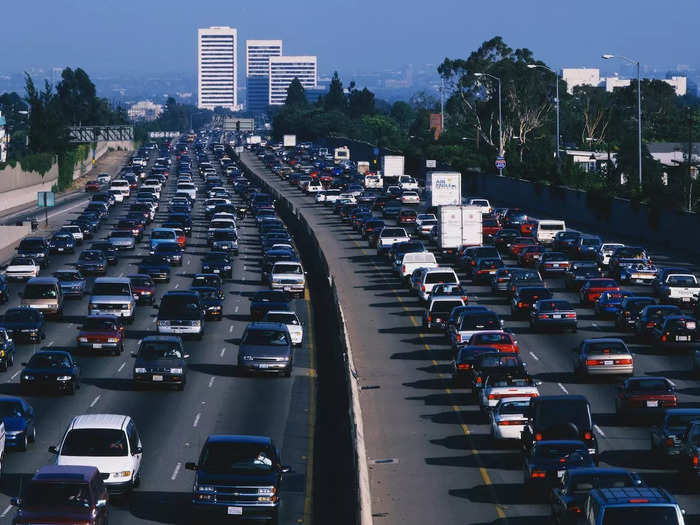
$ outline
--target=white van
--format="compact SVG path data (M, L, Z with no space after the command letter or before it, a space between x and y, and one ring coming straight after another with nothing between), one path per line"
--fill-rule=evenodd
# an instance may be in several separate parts
M489 201L487 199L479 198L470 198L468 199L463 199L463 204L469 206L475 206L480 208L482 214L489 214L493 211Z
M552 243L557 233L566 230L566 223L562 220L539 220L536 224L533 236L541 243L546 244Z
M419 188L418 181L417 183L416 179L409 175L401 175L398 180L398 185L401 190L413 190L417 191Z
M427 301L433 288L437 284L460 284L459 278L451 267L435 267L426 270L418 284L418 295L422 301Z

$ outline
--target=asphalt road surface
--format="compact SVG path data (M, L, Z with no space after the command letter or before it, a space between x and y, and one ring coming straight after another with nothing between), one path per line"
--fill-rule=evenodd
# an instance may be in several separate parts
M441 333L425 331L421 326L423 306L371 247L327 208L267 170L252 153L243 152L245 163L292 201L313 228L325 253L339 291L359 376L372 497L372 510L376 524L398 524L411 523L539 525L550 521L550 509L546 501L533 501L523 490L522 459L518 449L500 446L490 438L488 420L475 405L469 390L454 388L450 376L450 347ZM622 336L634 353L636 375L664 375L677 384L681 407L700 407L700 390L697 379L690 375L690 361L686 354L664 354L634 341L629 332L620 334L611 321L595 319L592 308L578 308L579 333L533 334L525 321L512 319L506 298L494 295L487 286L475 286L464 280L471 304L482 304L499 313L516 336L530 373L543 382L539 394L584 394L590 401L600 447L601 466L616 466L639 472L649 485L668 488L687 512L686 523L700 523L700 498L695 494L699 487L681 479L671 466L649 454L649 426L624 424L615 417L615 390L614 381L582 382L572 374L572 349L587 337ZM546 278L547 285L559 297L578 305L577 295L565 290L562 279ZM657 265L685 264L673 256L651 252ZM497 196L485 195L496 206ZM638 292L645 287L624 287ZM520 206L527 211L527 201Z
M234 259L233 279L225 281L224 319L207 322L202 341L185 340L186 351L191 355L185 391L151 389L136 391L131 382L133 363L130 352L136 351L140 339L155 332L156 309L138 305L135 322L128 326L125 352L120 356L76 354L81 367L82 386L74 396L40 395L25 397L36 410L37 440L26 452L8 452L0 487L0 520L9 522L14 512L8 501L19 493L21 484L39 468L56 460L46 449L58 443L72 417L86 413L113 413L131 415L141 434L144 447L141 485L123 502L110 502L110 523L123 524L148 523L185 523L194 476L184 469L185 462L197 460L201 447L208 435L217 433L266 435L275 440L283 460L293 468L283 481L281 523L309 523L310 495L306 471L312 430L309 332L312 328L308 298L292 302L305 327L304 345L296 351L294 373L290 379L271 377L238 377L236 370L237 343L249 319L249 294L262 288L260 269L261 251L257 229L251 218L239 225L240 255ZM202 210L204 198L199 198L194 209L193 233L186 247L183 266L173 269L170 284L157 284L157 299L167 290L189 289L192 274L201 271L200 260L209 250L206 244L206 223ZM88 295L82 300L67 300L63 320L48 322L45 346L74 347L80 321L87 313ZM1 375L0 393L18 395L20 363L26 361L42 345L20 344L13 367ZM118 264L109 268L108 276L124 276L137 271L135 264L146 251L147 236L134 252L122 253ZM171 175L164 190L158 215L148 230L165 220L168 200L174 193L176 175ZM55 210L50 222L57 226L80 213L82 206L73 203ZM47 275L76 261L79 251L74 255L52 256L50 264L40 275ZM106 237L128 203L115 206L96 238ZM23 284L10 284L10 301L2 310L17 305Z

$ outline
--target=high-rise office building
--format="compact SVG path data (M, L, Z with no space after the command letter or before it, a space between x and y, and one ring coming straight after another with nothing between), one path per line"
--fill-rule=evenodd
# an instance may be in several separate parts
M266 111L269 103L269 61L270 57L278 57L282 55L282 40L246 40L246 111L254 113L262 113Z
M317 56L278 56L280 57L269 57L269 105L282 105L286 102L287 89L294 78L298 78L302 85L306 89L315 89L317 86Z
M238 109L237 82L238 67L237 54L237 29L228 27L210 27L198 29L198 107L202 109L213 109L217 107L223 107L234 111Z

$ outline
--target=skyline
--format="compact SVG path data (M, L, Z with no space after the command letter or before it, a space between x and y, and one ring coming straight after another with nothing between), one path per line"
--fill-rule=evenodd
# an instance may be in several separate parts
M378 5L365 0L339 4L309 0L304 9L276 0L269 1L264 10L245 5L234 6L223 0L210 0L194 12L188 3L157 0L146 3L127 0L90 4L77 0L66 0L60 4L39 0L33 4L11 3L2 7L6 20L32 20L31 32L21 23L7 24L0 35L1 48L13 50L3 58L2 74L61 65L80 67L93 74L180 74L196 71L197 28L223 24L239 29L239 43L249 39L280 39L285 41L285 55L318 55L319 72L338 70L353 74L393 69L406 64L439 64L446 57L465 58L483 42L498 34L513 48L526 47L551 67L610 67L599 58L604 51L639 59L644 69L670 68L682 63L697 70L694 20L700 15L700 4L691 0L674 1L674 9L665 13L663 23L649 13L657 12L659 4L643 0L632 6L592 0L583 16L588 23L581 23L581 15L552 0L539 1L536 8L507 0L497 6L446 0L431 4L430 10L417 2L415 8L405 9L408 4L392 0ZM623 73L626 69L622 63L613 66Z

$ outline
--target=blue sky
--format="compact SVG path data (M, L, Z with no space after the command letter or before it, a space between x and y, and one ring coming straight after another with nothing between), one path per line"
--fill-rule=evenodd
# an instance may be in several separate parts
M403 0L314 0L292 1L266 0L170 0L40 0L28 1L4 0L0 8L0 72L17 72L33 67L82 66L90 73L139 73L194 72L195 40L197 26L228 25L239 29L239 57L243 56L245 38L283 38L286 54L318 54L320 70L374 71L407 64L439 63L444 57L465 57L484 40L500 34L511 47L529 47L538 57L554 67L605 66L598 56L607 51L639 58L647 66L700 65L697 22L700 18L700 0L653 1L649 0L591 0L576 2L545 0L439 0L427 1Z

